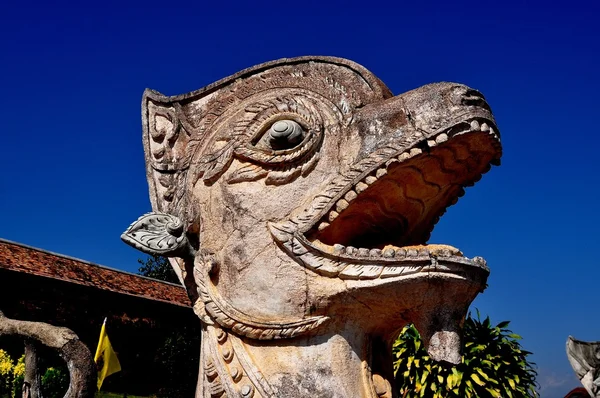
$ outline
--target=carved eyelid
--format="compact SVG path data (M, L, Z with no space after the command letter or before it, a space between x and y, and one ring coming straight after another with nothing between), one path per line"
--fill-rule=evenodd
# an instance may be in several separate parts
M323 134L315 134L311 131L306 136L303 141L293 148L277 151L260 148L250 144L240 147L235 150L236 155L237 155L243 159L251 160L261 164L272 164L295 161L302 158L315 149Z

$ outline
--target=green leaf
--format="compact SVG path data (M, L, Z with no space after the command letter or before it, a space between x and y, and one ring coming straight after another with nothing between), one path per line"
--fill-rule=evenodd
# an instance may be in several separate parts
M485 386L486 383L479 378L477 374L473 373L472 375L471 373L471 379L476 383L481 386Z
M499 323L496 327L501 329L505 329L510 323L510 321L503 321Z
M476 369L475 369L485 380L489 380L489 379L488 375L479 368L478 368Z
M421 384L425 384L427 377L429 374L430 373L426 370L423 371L420 381L421 379Z
M487 317L486 318L483 323L484 328L489 328L491 324L489 316Z

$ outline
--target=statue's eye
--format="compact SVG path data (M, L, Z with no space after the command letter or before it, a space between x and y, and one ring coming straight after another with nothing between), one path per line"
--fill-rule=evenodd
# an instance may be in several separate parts
M293 120L284 119L276 121L269 127L256 145L258 147L277 151L291 149L297 146L303 141L307 134L304 128L297 122Z
M304 95L293 97L278 96L274 98L265 97L261 102L253 103L245 108L240 118L231 124L227 124L228 130L239 136L237 141L244 144L236 146L234 151L237 158L243 161L251 162L264 170L294 169L298 167L302 167L316 157L324 136L324 124L322 116L319 110L325 106L315 100Z

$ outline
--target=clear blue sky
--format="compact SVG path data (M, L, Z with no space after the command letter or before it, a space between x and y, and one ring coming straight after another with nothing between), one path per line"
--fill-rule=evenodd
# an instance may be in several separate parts
M8 2L0 13L0 98L2 166L0 177L0 237L134 272L140 254L119 241L120 233L141 214L150 210L141 145L140 99L146 86L170 95L192 91L246 67L277 58L304 55L331 55L353 59L373 71L397 94L433 81L458 81L483 91L496 114L504 144L503 166L494 169L442 218L430 241L453 244L471 256L482 255L492 268L488 289L473 304L495 321L512 320L512 329L524 336L524 348L534 352L545 397L561 397L577 384L564 353L567 335L586 340L600 340L600 320L596 309L600 271L599 249L599 126L600 6L570 1L559 7L550 2L496 2L497 6L451 2L413 4L365 2L273 2L267 7L251 2L164 2L160 4L99 2L87 5L50 2Z

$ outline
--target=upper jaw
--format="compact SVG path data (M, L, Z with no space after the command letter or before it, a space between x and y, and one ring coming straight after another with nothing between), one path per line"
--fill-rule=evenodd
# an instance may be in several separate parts
M383 278L422 272L448 272L461 275L468 269L478 269L485 274L489 272L482 258L467 259L458 250L447 246L416 246L426 242L433 227L443 212L464 194L464 187L472 185L501 157L501 151L497 129L492 119L482 112L429 134L421 132L421 138L410 145L400 143L396 146L387 144L363 159L342 175L332 181L312 202L310 206L288 221L270 224L269 228L274 239L290 256L320 274L348 279L368 279ZM402 200L393 195L390 200L398 219L408 220L402 231L396 233L393 220L375 214L371 219L375 225L380 221L391 229L380 236L397 235L389 240L369 240L365 246L359 244L363 238L354 236L345 230L360 230L365 204L378 196L376 191L387 192L386 187L400 186L402 192L402 177L409 170L420 170L424 180L444 190L420 201L427 209L419 213L409 209L410 202L419 198L406 195ZM367 221L367 236L373 236L377 226L369 233Z

